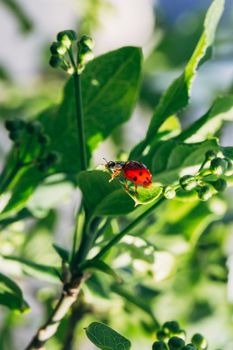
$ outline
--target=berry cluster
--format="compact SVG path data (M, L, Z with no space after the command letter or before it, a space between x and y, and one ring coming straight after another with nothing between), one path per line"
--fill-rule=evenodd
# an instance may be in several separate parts
M208 348L208 344L206 340L202 335L198 333L193 335L190 343L186 344L186 335L185 331L181 329L177 321L169 321L164 323L160 330L157 331L156 335L158 340L154 342L152 346L152 350L205 350Z
M9 132L9 137L14 143L14 150L16 154L18 163L20 167L26 166L35 165L39 170L43 172L47 171L50 167L58 163L60 158L57 152L52 151L50 152L47 151L47 147L50 143L50 139L48 135L44 132L43 127L41 123L37 121L31 121L27 122L18 118L13 120L8 120L4 123L6 128Z
M206 152L204 161L201 166L198 172L194 175L185 175L180 178L178 186L165 186L163 189L163 193L166 199L173 199L176 195L176 190L181 187L184 191L188 192L195 191L201 201L206 201L218 192L222 192L226 189L227 185L226 179L233 174L233 168L231 159L224 157L222 153L220 152L217 153L211 150Z
M93 52L92 50L94 46L94 42L92 38L84 34L78 41L76 33L72 30L64 30L66 31L59 32L57 36L57 41L52 43L50 48L51 56L50 61L50 65L54 68L60 67L69 74L75 74L73 73L81 74L84 69L87 62L93 59ZM77 48L77 60L74 59L73 50L73 45L76 41Z

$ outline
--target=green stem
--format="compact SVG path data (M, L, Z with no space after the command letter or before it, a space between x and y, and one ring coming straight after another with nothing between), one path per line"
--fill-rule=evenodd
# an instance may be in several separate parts
M82 105L81 80L80 75L75 72L73 75L74 83L75 96L76 110L76 115L78 132L79 150L79 154L81 162L81 170L86 170L87 168L87 160L86 147L86 143L84 129L83 107Z
M140 222L154 211L165 199L164 197L160 197L160 199L156 202L148 209L139 216L122 231L119 233L103 247L100 251L93 259L99 259L101 258L115 245L127 234L137 226Z

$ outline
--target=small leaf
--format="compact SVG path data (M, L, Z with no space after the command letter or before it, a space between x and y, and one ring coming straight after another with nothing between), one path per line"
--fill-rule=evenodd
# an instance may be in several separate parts
M115 280L116 282L121 283L123 282L123 279L108 265L104 262L100 260L97 260L93 259L95 260L90 260L85 263L85 265L84 269L86 270L90 270L95 271L95 270L100 271L108 275L112 276Z
M100 216L115 216L127 214L134 210L134 202L122 187L117 179L109 183L110 175L106 172L100 171L94 170L96 171L85 171L80 173L78 177L78 183L81 190L82 191L85 204L89 217Z
M64 262L69 262L70 256L70 252L64 248L54 243L53 246L53 247L57 253Z
M124 337L109 327L103 324L95 322L93 322L86 328L86 332L87 336L93 344L95 344L99 349L104 350L128 350L131 348L131 344L129 340Z
M160 184L153 183L149 188L138 187L137 190L137 194L134 189L130 188L129 189L128 194L132 197L135 202L135 205L142 204L148 204L156 200L160 196L162 192L162 188Z
M1 273L0 274L0 305L4 305L13 310L18 310L22 312L26 312L29 308L28 304L26 302L23 298L23 294L20 288L15 282L5 275Z
M60 280L59 277L59 273L58 275L59 268L36 263L30 260L16 256L8 255L9 256L3 255L3 258L7 260L11 260L17 262L23 266L23 268L24 272L29 274L40 279L50 281L54 281L56 282Z

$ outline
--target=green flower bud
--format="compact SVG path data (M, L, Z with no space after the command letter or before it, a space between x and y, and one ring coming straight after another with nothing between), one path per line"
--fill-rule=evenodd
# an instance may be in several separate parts
M84 45L81 45L79 42L78 48L79 52L78 53L78 63L81 64L86 64L86 63L94 58L94 55L92 51L88 46Z
M220 178L218 179L214 182L210 183L212 184L212 186L217 190L215 191L222 192L226 189L227 185L227 183L224 179Z
M60 159L60 154L54 151L53 151L49 153L45 159L46 164L50 166L59 163Z
M194 345L190 343L191 344L187 344L182 350L197 350L197 349Z
M198 195L199 199L203 201L206 201L211 198L213 193L212 192L211 187L207 185L201 187L201 186L196 188Z
M178 337L174 336L175 337L170 338L168 342L169 349L172 350L181 350L185 345L185 344L184 340Z
M184 330L180 330L177 332L173 332L173 335L178 337L184 340L186 339L186 332Z
M48 135L44 134L39 134L38 137L38 142L42 145L43 145L47 146L50 142L50 137Z
M186 191L190 191L194 189L197 185L197 182L194 176L188 175L184 175L186 176L181 177L179 181L180 184L182 188Z
M232 161L228 158L223 158L227 163L227 168L225 172L226 177L227 176L229 176L233 175L233 168Z
M69 49L73 41L75 41L77 39L77 35L76 35L75 31L71 30L64 30L66 31L62 31L57 34L57 39L59 42L63 42L61 43Z
M41 172L47 172L48 168L49 170L49 166L44 160L40 162L37 166L38 170Z
M207 160L211 160L215 158L216 158L217 154L215 151L211 150L210 150L208 151L207 151L205 155L206 159Z
M89 48L89 49L93 49L93 48L95 44L94 40L89 36L87 35L83 35L80 40L80 43L83 44Z
M65 46L60 42L53 42L51 46L50 47L50 51L52 55L64 55L67 51L67 47Z
M165 186L163 189L163 193L165 198L169 199L173 199L176 195L176 193L175 189L170 186Z
M13 142L18 141L21 135L19 130L11 130L9 134L9 137Z
M25 126L25 122L23 120L17 119L13 119L15 120L9 120L5 121L5 128L9 131L17 130L21 129Z
M208 344L207 341L201 334L197 333L195 334L194 334L191 340L194 346L199 350L205 350L208 348Z
M224 158L217 157L217 158L212 159L210 166L210 168L214 174L219 175L219 176L223 174L227 169L228 164Z
M152 346L152 350L167 350L167 347L165 343L161 341L158 341L154 342Z
M163 331L168 334L172 334L177 333L180 331L180 327L178 322L176 321L168 321L164 323L162 327Z
M169 339L169 335L162 330L158 330L160 331L157 331L156 335L158 339L158 340L167 342Z
M42 133L43 129L42 124L40 122L36 121L31 121L33 122L29 122L26 126L26 128L29 134L33 134L38 135Z
M62 65L63 61L63 59L60 55L56 54L53 54L50 59L49 63L51 67L56 68Z

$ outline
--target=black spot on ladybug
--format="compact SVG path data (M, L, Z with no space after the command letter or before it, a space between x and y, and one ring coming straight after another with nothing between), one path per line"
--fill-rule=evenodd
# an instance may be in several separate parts
M137 181L137 176L136 176L132 179L135 181Z
M143 173L140 171L139 174L141 177Z
M146 180L149 181L149 177L147 175Z

